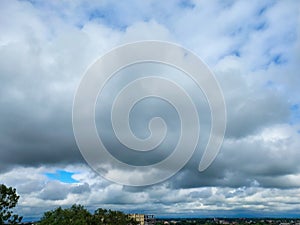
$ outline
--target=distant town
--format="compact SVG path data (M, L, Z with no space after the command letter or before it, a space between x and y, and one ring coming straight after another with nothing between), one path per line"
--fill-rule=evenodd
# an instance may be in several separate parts
M138 225L251 225L300 225L300 218L244 218L175 218L177 219L171 218L157 218L153 215L139 214L128 214L128 217L134 219ZM29 222L25 223L19 223L25 225L38 225L40 222Z
M298 219L292 218L294 219L282 218L283 219L278 218L274 219L275 218L262 218L264 219L256 218L190 218L186 219L182 218L176 219L157 219L155 224L158 225L175 225L173 224L180 225L250 225L248 224L255 225L268 225L266 224L273 225L300 225L300 218Z

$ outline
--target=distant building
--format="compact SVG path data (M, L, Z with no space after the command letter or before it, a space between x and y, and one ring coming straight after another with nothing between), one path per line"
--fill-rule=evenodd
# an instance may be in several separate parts
M219 220L219 224L227 225L231 224L227 221L225 220Z
M145 215L145 225L155 225L156 220L155 219L154 215Z
M139 225L155 225L156 220L154 216L155 215L151 215L137 214L129 214L128 216L133 219L139 223Z
M128 214L129 218L133 219L139 223L139 225L145 225L145 215L143 214L129 214L129 216Z

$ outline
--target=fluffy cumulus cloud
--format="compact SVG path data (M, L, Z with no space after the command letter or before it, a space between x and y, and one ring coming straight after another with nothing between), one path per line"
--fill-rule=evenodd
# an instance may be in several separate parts
M300 2L291 0L283 1L144 1L46 1L1 1L0 6L0 182L16 187L21 196L18 211L28 218L39 218L43 212L57 206L68 206L75 203L86 205L91 211L101 206L131 212L146 212L158 215L193 215L197 216L238 215L274 215L279 212L285 215L296 215L300 205L300 151L300 96L299 92L300 76ZM202 58L214 72L224 93L228 117L226 134L220 154L206 171L199 173L197 169L207 137L201 135L199 147L190 161L179 173L163 183L141 188L124 186L107 181L89 168L77 148L72 128L72 105L74 95L84 72L97 58L118 45L134 41L151 39L175 42L190 49ZM146 129L149 118L156 114L167 117L165 122L173 128L164 147L171 147L178 137L175 122L178 116L162 102L149 101L137 106L132 113L138 122L131 124L137 134L144 137L148 134ZM203 100L197 100L200 106L204 132L210 129L210 121L207 103ZM110 147L118 148L107 120L103 123L106 142ZM114 90L108 90L98 106L106 108ZM165 152L157 155L148 154L146 161L156 162L166 156ZM139 155L121 155L124 160L132 163L138 159L145 160ZM191 93L195 96L193 86L186 81ZM125 82L117 80L118 85ZM70 176L62 178L63 174Z

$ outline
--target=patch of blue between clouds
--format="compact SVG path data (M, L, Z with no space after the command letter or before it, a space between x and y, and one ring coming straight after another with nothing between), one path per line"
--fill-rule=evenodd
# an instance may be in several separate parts
M236 49L234 50L233 50L229 52L227 52L219 57L218 60L219 61L220 61L225 58L229 56L231 56L240 57L241 55L240 51Z
M267 88L273 88L275 85L274 81L270 80L268 80L265 84L264 86Z
M300 108L299 104L295 104L291 106L290 109L291 113L291 117L290 122L291 124L300 123ZM299 133L300 133L300 130L296 131Z
M235 50L230 54L238 57L240 57L240 52L238 50Z
M179 2L179 6L182 8L187 8L192 9L196 6L195 5L191 0L182 0Z
M274 54L270 56L269 57L269 53L266 53L266 57L268 57L268 61L265 63L257 66L254 70L262 69L266 69L270 67L268 66L275 65L280 66L288 63L288 60L284 57L282 53Z
M282 57L282 54L277 54L273 56L272 61L273 62L277 65L279 65L283 64L287 62L287 60Z
M121 31L125 31L128 25L120 18L117 15L119 14L112 9L106 8L102 8L104 9L95 9L90 12L89 11L88 20L91 21L98 21L103 23L107 25L111 28L120 30Z
M261 3L264 4L261 8L259 8L257 12L257 16L264 16L264 15L268 9L275 5L276 3L277 2L271 0L269 1L265 1Z
M267 27L267 23L265 22L260 22L254 25L254 29L257 31L265 30Z
M267 6L263 6L265 7L260 8L258 12L258 16L259 16L263 15L266 11L268 7Z
M110 17L109 14L111 14L107 11L96 9L92 11L91 11L89 15L89 20L102 19Z
M49 178L47 179L53 180L57 180L64 183L77 183L79 182L71 177L75 174L77 174L73 172L69 172L64 170L56 170L55 173L45 173L45 175Z

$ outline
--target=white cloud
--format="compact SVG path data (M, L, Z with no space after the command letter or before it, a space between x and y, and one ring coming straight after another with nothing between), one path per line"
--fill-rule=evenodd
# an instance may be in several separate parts
M2 174L1 176L6 184L17 187L21 196L18 211L27 217L32 216L32 211L28 209L36 208L34 216L38 219L45 210L49 210L59 206L67 207L75 203L86 205L90 210L94 210L98 207L103 207L124 210L127 212L145 210L160 215L182 213L189 213L193 214L201 211L209 216L212 210L216 213L223 210L231 210L236 211L246 209L253 211L264 210L271 213L275 210L289 211L298 209L300 203L295 200L300 194L299 189L289 189L267 188L260 187L256 185L233 188L223 187L204 187L184 189L185 188L174 189L167 186L166 183L145 188L125 188L119 184L110 183L98 176L86 166L80 165L77 166L72 166L77 178L84 174L82 182L74 184L48 180L46 176L41 174L41 172L55 170L55 167L21 168ZM279 180L282 182L286 182L293 179L299 186L299 174L297 175L291 175ZM24 191L24 184L40 184L29 190ZM74 191L76 189L82 188L80 192ZM60 169L70 170L70 167ZM94 177L92 180L87 177Z
M241 1L224 4L219 1L194 1L192 5L181 5L178 1L164 3L133 1L129 3L105 1L78 2L60 1L43 2L35 1L2 1L0 9L0 133L0 182L16 187L21 196L19 211L27 216L32 215L32 208L39 206L34 216L40 216L42 211L59 205L63 206L80 203L92 208L101 206L134 211L144 208L150 212L163 214L179 212L197 214L200 210L208 215L211 210L239 210L292 211L300 207L296 199L300 196L299 169L299 121L294 119L291 106L299 104L300 34L299 1L286 1ZM119 44L142 39L157 39L177 42L193 51L204 59L215 73L223 89L228 111L228 129L222 151L212 166L204 173L198 173L197 166L200 150L183 171L167 182L142 189L125 187L109 182L98 176L85 165L75 143L72 132L71 115L73 95L84 71L95 59ZM68 184L48 180L44 173L59 168L76 172L72 177L80 183Z

